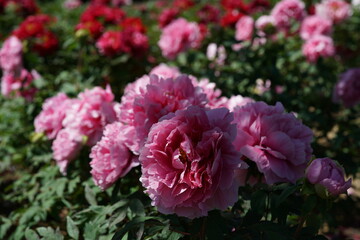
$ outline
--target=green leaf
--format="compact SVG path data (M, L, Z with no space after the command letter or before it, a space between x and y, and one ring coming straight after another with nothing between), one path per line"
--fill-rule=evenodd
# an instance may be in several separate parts
M136 227L137 227L145 222L145 221L150 220L157 220L160 218L152 217L138 216L140 217L136 217L132 220L127 223L122 229L115 233L115 234L112 239L113 240L119 240L123 239L123 238L128 232Z
M145 216L145 211L144 207L142 203L139 199L131 199L130 202L129 206L131 211L136 215L139 216Z
M95 194L92 189L87 185L89 184L86 184L85 187L85 197L89 204L92 205L97 205L97 200L96 202Z
M280 206L280 204L284 202L286 199L287 198L292 194L298 189L298 185L293 185L283 190L283 191L277 199L276 201L276 205L279 206Z
M40 239L37 233L33 230L29 228L28 227L25 231L25 236L26 240L40 240Z
M77 240L79 237L79 230L75 223L74 222L71 218L72 217L67 216L67 231L69 235L70 236L75 239Z

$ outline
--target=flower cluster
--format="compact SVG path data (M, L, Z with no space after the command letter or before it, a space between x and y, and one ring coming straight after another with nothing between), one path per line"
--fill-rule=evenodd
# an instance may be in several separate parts
M80 22L76 27L78 36L89 35L96 41L96 46L101 54L110 57L124 53L128 53L136 57L144 55L148 48L148 37L145 35L146 29L142 23L140 18L126 17L124 12L119 8L115 7L111 7L99 3L90 5L83 13L81 16Z

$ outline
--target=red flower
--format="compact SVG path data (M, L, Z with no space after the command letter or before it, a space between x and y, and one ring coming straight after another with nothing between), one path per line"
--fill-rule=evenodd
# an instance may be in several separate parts
M88 31L93 38L98 38L101 34L103 30L103 25L99 22L95 20L91 20L93 21L82 22L80 23L76 26L76 30L80 30L83 29Z
M211 23L217 23L219 20L219 9L209 4L207 4L201 8L197 13L197 15L201 23L206 23L204 24Z
M142 32L140 33L145 33L146 31L146 29L142 22L140 18L132 17L128 17L130 18L126 18L123 22L122 20L121 26L123 29L127 29L131 28L133 31Z
M149 47L148 38L144 33L140 31L136 31L135 32L133 28L125 28L122 33L123 39L123 43L124 51L136 57L140 57L146 53Z
M235 10L235 9L240 11L244 13L247 13L249 9L249 7L241 0L221 0L221 4L227 11L231 10Z
M30 37L35 37L44 33L45 29L44 25L49 23L54 20L50 17L46 15L42 14L40 15L36 15L27 17L20 25L18 28L13 31L13 35L17 36L20 40L26 39Z
M125 15L125 14L121 9L117 8L112 8L102 5L90 5L83 13L81 16L81 22L85 22L97 20L98 21L102 21L106 23L110 23L114 24L119 23L124 19Z
M231 10L233 11L227 11L225 15L222 17L221 22L221 26L225 27L229 26L234 27L236 23L244 14L236 10Z
M177 8L183 9L184 10L189 8L195 5L195 3L191 0L174 0L173 5L174 6Z
M53 33L49 31L45 31L41 36L38 36L34 45L33 49L41 55L43 56L46 55L50 54L56 50L58 46L58 41L56 37Z
M261 11L270 7L270 2L267 0L255 0L251 1L248 5L249 9L249 11L252 13L256 12Z
M178 16L179 12L178 10L173 8L168 8L170 9L164 9L159 16L158 20L160 28L164 28L166 26L171 22Z
M122 36L121 32L117 31L107 31L102 35L96 43L96 45L102 55L108 56L112 56L117 54L121 51L123 47L122 42Z

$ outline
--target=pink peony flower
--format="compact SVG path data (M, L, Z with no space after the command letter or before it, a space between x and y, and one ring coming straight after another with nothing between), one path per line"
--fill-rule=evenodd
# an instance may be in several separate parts
M190 218L205 216L211 209L225 209L236 202L238 197L238 184L234 179L234 170L239 166L244 169L247 165L240 160L240 155L233 147L231 143L235 137L236 132L235 125L230 124L234 117L226 108L207 110L193 105L185 110L181 110L166 116L151 128L148 139L139 157L142 167L142 175L140 180L152 200L152 205L156 206L161 213L168 214L172 213Z
M99 141L102 136L103 130L106 125L115 121L116 119L116 113L114 109L115 103L113 102L114 96L109 86L105 90L99 87L96 87L90 90L86 89L84 92L79 94L77 99L75 99L70 107L66 112L66 116L63 122L63 126L77 131L88 138L87 145L91 146L95 145L97 141Z
M259 172L263 173L265 178L266 183L271 184L281 182L294 182L304 176L304 172L308 162L311 157L312 149L310 144L313 136L312 131L304 125L292 114L285 113L282 105L278 103L274 106L270 106L263 102L257 102L253 103L249 103L244 106L234 108L235 121L233 122L237 124L237 137L233 143L235 147L239 151L250 160L256 163Z
M315 6L316 15L332 20L335 24L339 23L345 20L350 17L352 13L351 9L351 5L345 1L341 0L324 0L320 3Z
M246 97L244 97L240 95L235 95L237 96L231 96L230 99L228 99L226 106L230 111L234 111L235 106L236 107L245 106L246 104L255 102L252 98Z
M238 41L242 41L251 40L253 33L254 25L254 21L252 17L248 16L243 16L238 20L236 24L236 28L235 39Z
M225 47L222 45L218 46L214 43L210 43L207 48L207 52L206 53L208 60L216 62L214 63L219 66L223 66L227 57L227 55Z
M129 147L133 146L133 142L134 128L119 122L115 122L106 126L103 137L101 139L91 150L90 158L92 159L90 165L92 169L91 171L95 184L99 186L103 191L109 187L119 178L124 176L135 166L139 165L138 158L130 151Z
M162 78L175 78L179 76L181 74L177 67L171 67L163 63L160 64L152 69L149 74L153 74L157 75Z
M184 18L180 18L173 21L163 29L160 39L158 44L162 51L163 56L170 59L174 59L180 52L184 52L190 48L195 48L199 47L201 39L201 34L199 26L195 23L186 21Z
M39 133L44 132L49 139L54 139L58 133L62 128L62 122L65 117L66 110L68 109L72 101L64 93L60 93L55 96L47 99L43 105L40 113L35 119L34 123L35 127L35 131Z
M314 36L319 35L328 35L331 33L332 27L332 22L329 20L325 18L315 15L311 16L309 16L305 18L301 25L300 34L301 38L305 40L307 40Z
M113 56L120 53L123 49L123 45L121 32L117 31L107 31L97 40L96 45L96 46L101 54L107 56Z
M81 149L82 145L82 141L83 139L81 134L77 131L73 129L67 128L60 130L52 144L53 156L53 157L56 161L60 169L60 172L64 175L66 175L66 171L69 163L73 160L75 159Z
M71 10L77 8L82 4L81 0L66 0L64 3L64 7L67 9Z
M0 50L0 66L5 72L16 71L20 70L22 67L22 42L15 36L11 36L5 40L1 49Z
M257 34L262 37L266 36L268 32L272 30L275 26L275 21L273 16L263 15L258 18L255 23L255 26L257 30Z
M221 90L216 88L216 84L212 82L209 82L209 79L204 78L199 81L195 78L193 78L192 81L193 85L202 89L203 93L205 93L208 100L208 103L204 106L211 109L215 108L226 107L228 99L225 97L221 97Z
M283 0L279 2L278 2L272 10L271 15L274 19L275 24L277 28L286 30L290 28L293 21L300 21L304 18L305 14L305 4L300 0Z
M133 104L133 108L134 116L132 124L134 125L140 141L140 146L142 146L152 125L158 122L160 118L175 111L185 109L191 105L204 107L207 102L206 96L199 87L194 86L191 79L187 75L182 75L176 78L163 79L155 75L151 75L149 84L146 87L146 89L140 89L141 94L135 97Z
M338 102L342 102L346 107L351 107L359 103L360 103L360 68L353 68L348 70L340 76L340 80L339 81L336 85L334 89L333 97L334 101Z
M11 95L23 97L29 101L31 101L36 92L36 88L31 87L31 83L34 82L32 81L40 75L34 70L30 73L25 69L20 69L19 74L10 72L4 72L1 83L1 93L6 97L11 97Z
M351 179L345 182L345 176L344 169L336 163L336 162L329 158L320 158L312 161L306 171L306 176L310 183L315 184L315 186L321 186L325 188L330 194L334 196L338 195L342 193L346 193L351 186Z
M319 57L330 57L334 55L335 53L335 49L333 41L331 37L320 35L315 35L315 36L311 38L304 43L302 47L302 52L309 62L315 62L317 61Z

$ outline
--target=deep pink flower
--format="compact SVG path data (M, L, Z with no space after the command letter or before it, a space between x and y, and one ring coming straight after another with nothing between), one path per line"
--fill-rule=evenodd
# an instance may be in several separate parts
M203 108L192 106L184 110L178 111L174 114L169 114L151 128L146 144L142 149L139 157L142 167L142 176L140 180L152 200L152 205L156 206L160 212L167 214L175 213L180 216L191 218L206 216L211 209L225 209L236 202L238 197L238 183L234 179L234 170L239 166L244 169L247 165L240 160L240 155L233 147L231 143L235 137L236 132L235 125L231 124L233 116L227 109L223 108L206 111Z
M166 78L175 78L179 76L181 74L177 67L171 67L163 63L160 64L152 69L149 74L151 75L152 74L158 75L159 77Z
M36 78L40 75L34 70L33 69L30 73L25 69L20 69L19 73L5 72L4 73L3 77L2 75L1 88L1 93L6 97L11 97L12 95L16 96L20 96L23 97L29 101L31 101L36 92L36 88L32 87L31 88L31 84L35 78Z
M345 20L350 17L352 13L351 9L351 5L345 1L341 0L324 0L320 3L315 6L316 11L316 15L318 15L331 20L336 24L341 22Z
M271 15L274 19L275 24L279 29L283 29L286 30L290 28L293 21L301 21L305 16L305 4L300 0L282 0L276 4L271 13Z
M114 96L109 86L105 90L99 87L96 87L90 90L86 89L84 92L79 94L78 99L74 99L70 107L66 112L66 116L63 122L64 127L73 129L80 133L88 138L87 145L91 146L95 145L97 141L99 141L102 136L103 130L106 125L115 121L116 119L116 113L114 109L115 103L113 102Z
M133 142L134 128L131 126L123 124L119 122L115 122L106 126L103 137L101 139L91 150L90 158L92 159L90 165L92 169L91 171L95 184L99 186L103 191L109 187L119 178L124 176L135 166L139 165L138 158L130 151L129 147L133 146Z
M5 40L0 50L0 65L3 70L3 71L7 72L20 70L22 66L22 42L15 36L11 36Z
M305 18L301 25L300 34L301 38L305 40L309 39L314 36L317 35L328 35L331 33L332 27L332 22L328 19L321 17L322 16L312 15L314 16L309 16Z
M335 50L333 41L331 37L320 35L315 35L304 43L302 47L302 52L309 62L315 62L317 61L319 57L330 57L334 55L335 54Z
M179 14L179 10L178 9L170 8L168 9L164 9L159 16L158 20L160 28L164 28L165 27L173 21L178 15Z
M310 183L323 186L330 194L334 196L338 195L342 193L346 193L351 186L351 179L345 182L345 173L343 168L336 163L336 162L329 158L320 158L312 161L306 171L306 176Z
M359 103L360 103L360 68L353 68L348 70L340 76L340 80L339 81L336 85L334 89L333 97L334 101L338 102L342 102L345 106L346 107L351 107Z
M195 48L199 46L201 42L200 43L202 36L198 24L193 22L189 22L183 18L178 19L173 21L163 29L160 39L158 44L162 51L163 56L170 59L174 59L180 52L184 52L190 48Z
M47 99L46 100L42 107L42 111L40 113L35 119L34 123L36 132L40 133L43 132L46 134L49 139L54 139L59 131L62 129L62 122L65 117L66 111L71 103L71 100L64 93L60 93L55 96Z
M304 176L304 172L308 162L311 157L312 149L310 144L312 140L312 131L304 125L292 114L285 113L282 105L278 103L274 106L270 106L263 102L257 102L253 103L249 103L244 106L234 108L235 121L233 122L237 124L237 136L234 142L235 148L250 160L256 163L259 172L263 173L266 181L269 184L280 182L290 182L294 183L298 179Z
M107 31L97 40L96 45L96 46L101 54L107 56L113 56L120 53L123 48L122 36L121 32L117 31Z
M236 24L236 28L235 39L239 41L242 41L251 40L253 34L254 26L254 21L252 17L248 16L244 16L240 18Z
M60 172L64 175L66 175L66 171L69 163L77 156L82 146L83 136L77 131L74 129L67 128L60 130L52 144L53 157L56 161L60 169Z
M196 87L200 87L202 89L203 93L205 93L208 100L208 102L205 106L211 109L215 108L226 107L227 107L227 103L228 99L225 97L221 97L221 90L217 88L215 83L209 81L209 79L204 79L204 78L199 81L195 78L192 78L193 85Z

